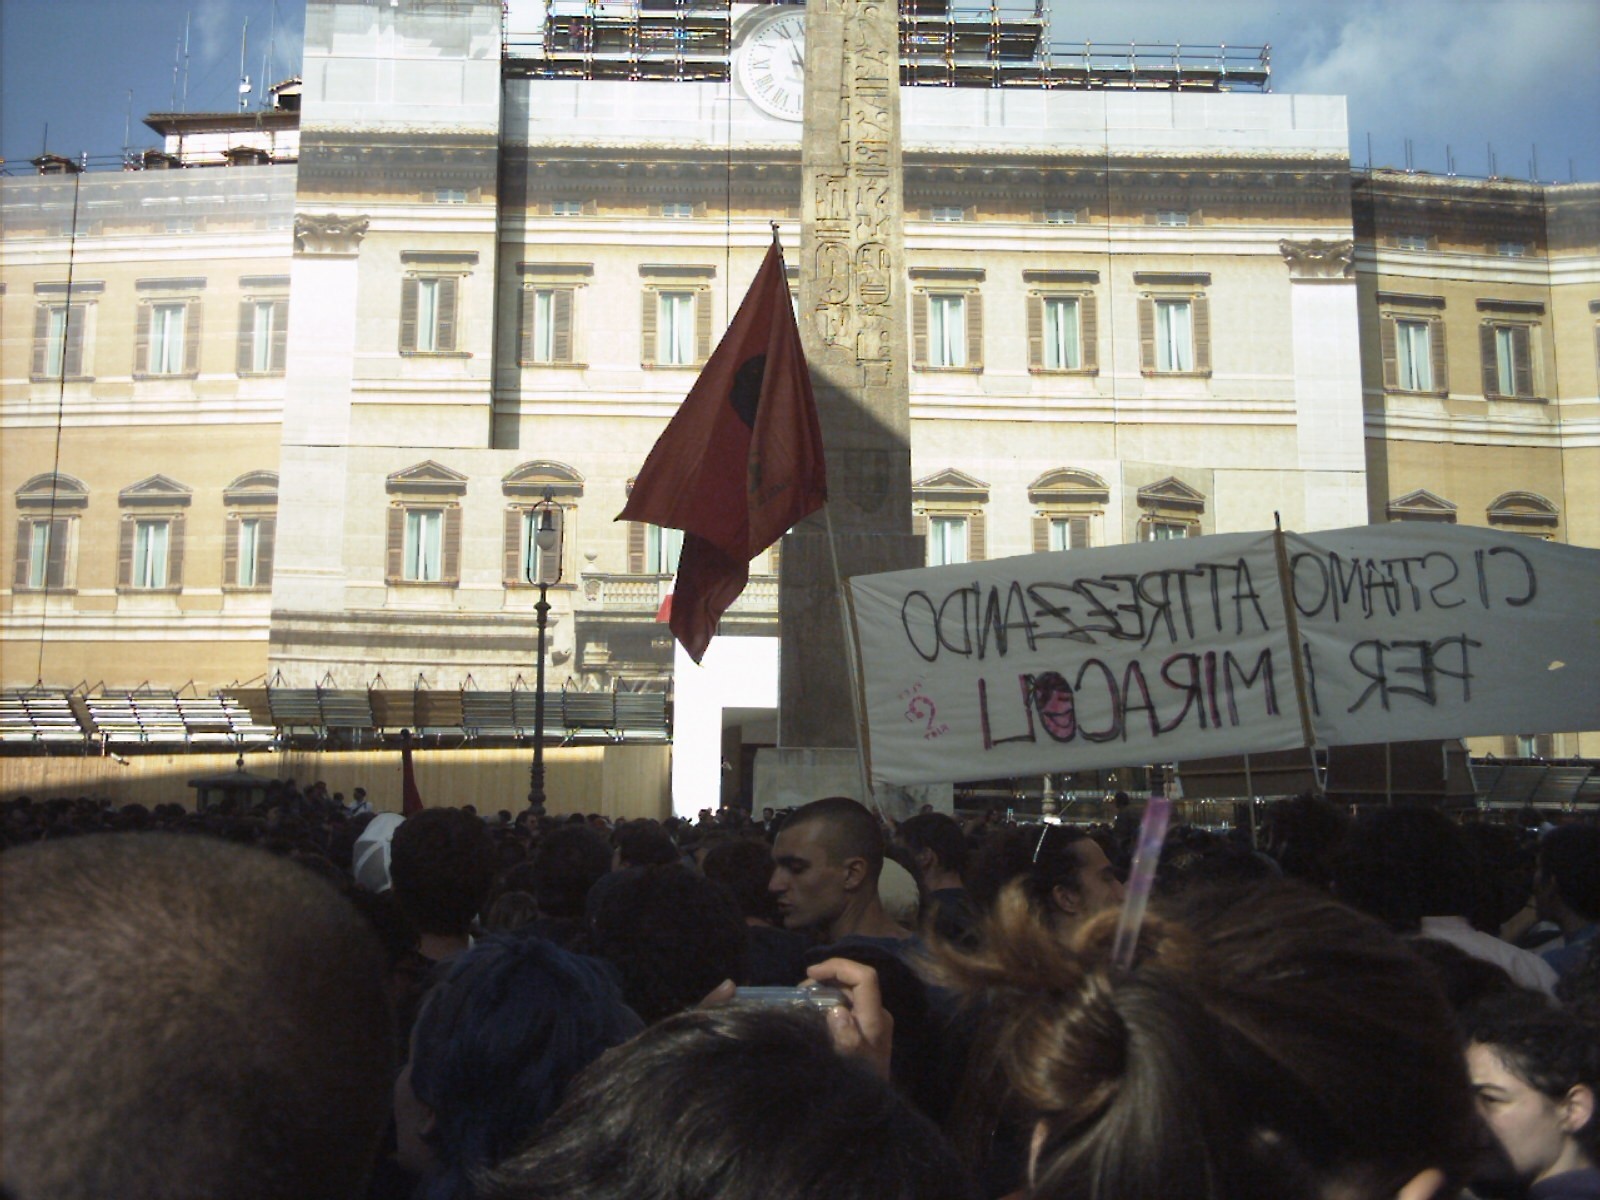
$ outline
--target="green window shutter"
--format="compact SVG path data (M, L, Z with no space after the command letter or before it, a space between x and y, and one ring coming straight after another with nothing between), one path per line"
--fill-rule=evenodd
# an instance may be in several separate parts
M966 366L976 370L981 370L983 366L983 305L982 294L976 290L965 294L965 310L967 341L967 357Z
M1487 397L1499 394L1498 377L1498 361L1495 328L1492 324L1485 323L1480 326L1480 345L1483 394Z
M438 280L438 310L435 349L440 352L454 352L456 348L456 333L458 322L459 278L446 275Z
M51 306L40 303L35 310L35 317L31 376L35 379L45 378L48 366L49 325Z
M696 291L694 300L696 327L696 363L703 363L709 358L712 348L712 298L709 288Z
M1080 344L1081 364L1084 370L1098 371L1098 331L1097 298L1092 294L1084 294L1079 301L1080 325Z
M137 313L135 335L135 362L133 372L135 379L145 377L149 370L149 338L152 308L148 301L139 304Z
M504 512L503 533L503 581L508 587L526 582L521 561L521 546L524 517L524 510L517 508L509 508Z
M239 578L238 563L239 536L241 522L238 516L229 516L225 522L223 580L225 586L237 586Z
M1141 370L1143 374L1153 374L1156 369L1154 308L1154 300L1147 296L1141 296L1138 301L1139 342Z
M1532 397L1535 393L1533 381L1533 366L1531 352L1532 339L1528 328L1524 326L1513 329L1512 338L1514 366L1515 394L1520 397Z
M1447 348L1444 321L1436 317L1429 320L1429 340L1433 390L1440 393L1448 393L1449 387Z
M643 522L629 522L627 551L628 559L628 574L633 575L641 575L645 574L647 547L647 528Z
M641 364L647 367L656 365L658 352L658 310L659 300L658 293L653 289L646 289L642 296L641 319Z
M201 327L202 305L197 299L184 304L184 315L183 336L184 374L192 376L198 374L201 339Z
M1380 317L1380 352L1382 363L1383 386L1385 390L1396 390L1398 385L1397 323L1395 317L1384 315Z
M14 570L13 585L17 588L24 588L29 585L33 521L22 517L17 524L17 538L14 553Z
M275 530L276 520L275 516L258 518L256 581L258 587L271 587L275 554Z
M286 298L273 301L272 332L272 340L269 363L270 369L275 373L281 373L286 370L287 330L289 310L289 302Z
M441 565L442 582L451 585L459 584L460 570L462 523L462 512L459 505L453 505L444 509L444 520L442 544Z
M913 359L914 365L918 367L926 367L928 358L928 311L929 297L927 293L919 290L912 295L912 325Z
M248 374L252 369L254 358L254 331L255 303L250 301L241 301L239 308L238 337L236 351L236 373L240 375ZM226 577L232 582L231 574Z
M414 353L417 345L418 296L418 281L414 278L407 278L402 283L399 347L401 353Z
M1209 313L1209 298L1203 294L1194 296L1191 303L1193 320L1194 358L1196 372L1207 374L1211 373L1212 367L1211 336L1211 325Z
M404 558L406 511L403 506L395 505L388 508L386 536L386 583L393 584L403 581L404 575Z
M573 319L574 293L572 289L565 288L554 291L552 299L553 336L552 341L552 361L559 363L569 363L573 361Z
M986 534L987 518L985 512L974 512L967 519L969 561L975 562L984 561L987 557L987 538Z
M132 566L135 531L135 519L130 515L125 515L120 520L117 572L117 582L119 587L128 588L132 586Z
M1030 294L1026 299L1026 332L1028 348L1028 365L1035 370L1043 368L1043 298L1036 294Z
M1034 553L1043 553L1049 550L1050 517L1044 516L1035 516L1032 520L1032 549Z

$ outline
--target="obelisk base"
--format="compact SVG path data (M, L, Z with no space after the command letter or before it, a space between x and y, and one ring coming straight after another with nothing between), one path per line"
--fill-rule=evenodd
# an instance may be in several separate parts
M756 755L753 811L758 814L767 807L781 812L829 796L847 796L897 822L919 813L925 803L933 806L933 810L949 814L953 812L953 788L949 783L906 788L882 785L866 796L855 750L840 748L779 747L759 750Z

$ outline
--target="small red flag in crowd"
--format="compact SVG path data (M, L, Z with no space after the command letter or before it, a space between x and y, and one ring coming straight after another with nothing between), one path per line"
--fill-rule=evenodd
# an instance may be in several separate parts
M423 811L424 805L416 782L412 756L411 734L409 730L403 730L401 751L402 769L402 813L406 818Z
M776 238L724 337L644 463L619 520L639 521L685 531L669 615L671 631L695 661L700 662L722 615L745 589L750 561L826 501L826 481L820 425L788 288L781 249Z

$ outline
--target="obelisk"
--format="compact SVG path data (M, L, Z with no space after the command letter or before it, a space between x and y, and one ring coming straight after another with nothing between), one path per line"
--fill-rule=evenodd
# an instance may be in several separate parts
M757 778L765 803L807 799L833 791L862 796L856 759L858 739L837 578L923 565L923 543L911 533L908 350L899 95L898 10L882 0L808 0L806 18L799 313L803 344L811 370L825 445L829 492L827 519L816 513L784 539L781 556L779 749L769 760L798 792L778 797Z

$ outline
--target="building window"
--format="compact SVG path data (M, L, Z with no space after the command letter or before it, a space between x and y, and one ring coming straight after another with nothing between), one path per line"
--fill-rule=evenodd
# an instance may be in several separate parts
M581 200L561 199L552 201L551 208L551 215L558 217L577 217L582 215L583 207Z
M452 354L456 352L456 335L460 277L452 275L412 276L402 282L402 296L400 348L402 354Z
M1144 540L1154 541L1182 539L1190 536L1193 526L1184 523L1152 519L1144 523Z
M1398 381L1398 389L1406 391L1432 391L1434 386L1432 375L1431 325L1429 321L1400 319L1395 322Z
M963 207L955 205L936 205L931 208L930 216L933 222L962 222L965 218L965 211Z
M682 219L693 218L695 214L695 206L688 202L667 202L661 206L661 215L667 218Z
M30 378L36 380L84 377L84 337L88 305L42 304L36 309L33 367Z
M1416 251L1426 251L1429 247L1429 238L1425 235L1410 233L1397 234L1395 243L1398 249Z
M553 525L563 533L557 546L564 545L568 515L565 508L555 505L546 510L535 508L515 508L506 510L506 560L505 581L508 586L524 586L542 581L549 585L555 583L563 573L559 549L546 560L537 543L537 534L542 511L550 511Z
M915 364L919 369L980 371L982 364L982 314L981 295L976 291L950 291L946 292L922 292L913 297L913 335Z
M519 350L519 361L525 365L546 365L570 363L572 359L572 323L574 292L571 288L534 287L523 290L524 313L521 331L522 343Z
M386 489L392 498L387 513L385 581L392 586L420 584L454 587L460 580L462 512L461 501L467 486L467 477L430 459L387 476Z
M913 533L925 541L928 566L980 561L987 558L986 513L984 507L989 501L989 485L953 468L948 468L912 483Z
M1035 296L1028 299L1030 367L1043 371L1079 371L1093 366L1092 344L1095 338L1094 301L1092 296Z
M1380 312L1379 327L1381 364L1384 390L1392 392L1413 392L1444 395L1449 387L1443 317L1417 309L1442 308L1444 301L1439 297L1389 295L1379 294L1379 302L1406 306L1399 309L1386 309Z
M1483 386L1486 397L1531 399L1537 395L1535 373L1533 328L1524 324L1485 323L1480 328L1481 347L1483 359Z
M281 374L285 371L288 299L281 298L248 299L241 303L237 374Z
M1046 550L1053 552L1087 548L1090 544L1089 537L1090 520L1086 515L1077 517L1053 517L1048 519L1047 540Z
M1078 210L1061 208L1044 209L1043 218L1044 222L1048 224L1065 225L1078 223Z
M408 509L405 514L404 551L402 576L406 581L435 583L441 582L442 576L443 509Z
M1103 478L1087 471L1073 468L1058 468L1047 472L1032 483L1028 490L1028 499L1038 508L1032 522L1032 552L1039 553L1086 548L1096 543L1094 529L1102 519L1111 494Z
M17 590L58 590L66 587L72 519L58 518L23 518L19 521L14 586Z
M466 204L468 197L466 190L454 188L441 188L434 191L434 202L441 204Z
M929 516L927 541L928 565L933 566L967 563L968 521L965 516Z
M1516 258L1527 257L1528 247L1525 242L1513 241L1502 241L1496 244L1496 252L1497 256Z
M169 549L171 537L171 522L161 519L135 520L131 587L142 589L158 589L167 586Z
M1163 300L1155 300L1156 372L1191 372L1194 368L1193 309L1189 300Z
M230 519L225 548L225 580L232 586L242 589L265 589L271 585L275 531L275 516L247 516Z
M1503 494L1489 505L1486 513L1490 527L1507 529L1546 540L1554 540L1560 521L1560 511L1554 503L1542 496L1532 492L1514 491Z
M558 583L560 579L576 580L577 572L572 569L574 546L574 520L583 489L583 477L567 464L548 460L534 460L520 464L501 479L501 486L508 503L504 511L503 542L503 584L510 589L530 587L528 571L533 568L533 582ZM548 510L560 534L558 555L542 562L535 537L540 506L547 497L554 502Z
M119 495L119 503L123 508L119 534L117 582L120 590L145 591L179 591L183 581L185 515L179 510L191 502L192 492L185 486L165 476L155 475L125 489Z
M198 304L187 301L154 301L140 305L136 335L137 376L192 375L196 373L200 335Z
M647 288L642 299L643 365L669 367L692 366L703 362L709 355L711 347L711 309L708 292L703 289Z
M645 574L675 575L682 550L684 531L674 528L647 525L645 532Z
M1158 482L1139 488L1136 494L1136 502L1140 511L1135 541L1160 541L1201 535L1206 502L1206 495L1178 478L1170 476Z
M1144 375L1167 374L1209 375L1211 371L1210 329L1208 297L1199 291L1177 294L1146 293L1139 298L1141 369Z
M1181 228L1190 226L1190 215L1187 211L1177 210L1161 210L1156 213L1156 225L1164 227Z

